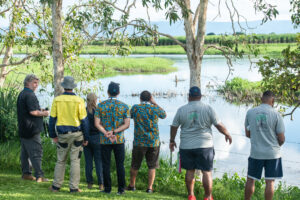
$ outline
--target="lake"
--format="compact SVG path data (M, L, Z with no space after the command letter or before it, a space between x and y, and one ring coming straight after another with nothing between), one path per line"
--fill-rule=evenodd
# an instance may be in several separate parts
M247 171L247 161L250 151L250 144L249 139L245 137L244 128L244 121L247 110L252 107L243 105L239 106L227 102L210 88L223 83L227 77L228 69L225 58L218 56L205 56L203 60L202 74L201 85L202 83L203 102L212 106L221 120L233 137L233 143L230 145L226 143L223 135L213 128L214 145L215 149L214 177L220 177L226 172L231 175L237 173L241 176L246 177ZM120 83L120 94L119 99L131 106L135 104L139 103L139 97L131 94L138 94L144 90L148 90L153 93L164 94L156 98L156 102L167 111L167 118L159 121L159 126L161 141L161 156L165 158L170 158L170 152L168 146L170 127L175 114L178 108L187 103L187 94L189 87L189 69L187 59L185 55L158 55L161 57L171 59L175 62L174 64L179 70L168 74L132 75L119 75L112 77L104 78L88 83L89 87L102 85L104 91L99 91L98 94L103 101L108 97L106 93L109 82L112 81ZM286 142L282 148L282 154L284 173L283 181L290 185L300 186L300 108L294 114L294 119L292 122L288 116L284 118L286 129ZM261 76L255 67L249 68L250 62L246 59L234 61L234 70L229 79L237 76L254 81L261 80ZM133 137L133 122L131 119L131 124L129 129L125 131L126 144L127 148L131 148ZM50 105L52 100L44 94L37 94L42 106L46 107ZM154 55L132 55L132 57L146 57ZM179 146L179 131L176 138L177 145ZM173 161L177 158L177 149L173 156ZM180 80L176 85L175 81L175 75ZM98 57L108 57L104 55L92 55ZM173 97L168 98L166 97L173 94ZM51 90L50 85L46 90ZM87 54L81 57L89 57Z

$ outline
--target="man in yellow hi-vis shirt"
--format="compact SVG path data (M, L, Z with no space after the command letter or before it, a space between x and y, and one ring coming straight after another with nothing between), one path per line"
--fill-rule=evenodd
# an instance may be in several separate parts
M69 181L70 192L80 192L79 186L80 178L80 160L82 152L82 145L87 145L88 135L88 123L86 118L87 116L84 100L80 97L76 96L73 90L76 86L74 82L74 77L66 76L61 84L65 91L62 95L58 96L54 99L52 104L49 122L49 135L57 145L57 162L55 167L53 185L49 188L54 192L59 191L63 183L64 179L65 167L69 151L71 164L70 173L70 183ZM56 131L54 130L56 125Z

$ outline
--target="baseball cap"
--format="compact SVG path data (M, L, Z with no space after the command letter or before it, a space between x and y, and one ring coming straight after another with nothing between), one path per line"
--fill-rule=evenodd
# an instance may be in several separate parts
M201 91L199 87L195 86L194 86L190 88L189 92L189 96L192 97L200 97L201 95Z
M111 82L110 83L108 87L108 93L113 96L115 96L119 94L120 89L119 85L121 85L119 83Z

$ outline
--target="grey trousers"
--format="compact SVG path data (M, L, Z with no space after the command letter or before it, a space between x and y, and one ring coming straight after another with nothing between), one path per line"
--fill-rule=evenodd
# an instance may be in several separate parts
M70 153L70 180L69 184L70 190L74 190L78 189L80 180L80 160L83 149L82 145L83 141L83 136L82 132L73 132L75 133L62 134L58 134L57 155L57 160L55 168L54 175L53 186L59 189L62 185L64 180L65 170L67 159Z
M44 177L44 174L42 170L42 157L43 151L42 147L40 134L37 134L30 139L20 138L21 144L21 149L20 158L21 162L22 174L32 174L32 166L34 169L36 178L43 177Z

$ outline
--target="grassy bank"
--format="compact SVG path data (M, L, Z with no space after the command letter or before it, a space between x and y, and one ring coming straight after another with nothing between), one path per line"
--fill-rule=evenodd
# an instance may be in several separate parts
M262 92L261 83L260 81L256 82L252 82L247 80L248 79L243 79L239 77L235 77L229 81L226 81L224 85L221 86L217 89L218 93L222 94L226 100L232 103L237 104L252 103L259 102Z
M142 58L137 58L119 57L117 58L97 58L91 59L81 58L69 65L66 65L65 75L75 74L75 76L80 76L84 73L90 73L90 77L95 77L95 79L103 77L112 76L122 73L126 74L147 73L166 73L176 71L176 68L172 66L174 62L168 59L154 57ZM15 69L15 73L10 73L6 81L8 82L18 80L22 81L27 73L35 73L37 76L42 77L42 82L51 82L53 74L52 60L46 60L48 61L41 66L37 63L32 63L27 66L22 66Z
M48 190L52 180L48 183L38 184L34 182L30 182L21 180L20 163L19 158L20 146L18 142L9 142L11 143L0 144L0 155L6 155L0 157L0 199L71 199L97 199L101 198L108 199L176 199L187 199L187 193L184 181L184 173L179 174L174 166L170 166L166 160L160 160L160 167L157 171L154 186L155 193L151 194L145 193L147 185L147 167L144 161L138 175L136 184L137 192L128 192L123 196L116 196L117 187L116 173L114 159L112 159L112 176L113 192L109 195L101 194L96 188L89 190L86 188L84 172L84 155L81 161L81 181L80 188L83 189L83 193L77 194L72 194L68 193L68 179L70 166L67 163L66 170L66 179L61 191L55 195ZM215 200L238 200L243 199L244 192L245 178L235 175L231 176L225 175L221 178L214 179L213 194ZM47 137L43 141L44 154L43 161L43 168L47 177L52 178L56 157L56 148ZM289 187L279 184L275 190L274 200L294 200L300 198L300 188L289 186ZM264 189L265 185L263 180L256 182L256 189L252 200L259 200L264 198ZM129 172L131 160L131 156L128 152L125 157L126 183L129 183ZM199 200L203 198L204 192L199 182L196 182L195 189L196 196Z
M185 54L184 49L178 45L169 45L165 46L157 46L153 47L149 46L137 46L132 48L132 54ZM289 44L292 48L296 48L296 43L272 43L270 44L257 44L257 45L260 50L260 54L262 55L275 56L279 56L282 50L288 46ZM89 45L84 48L81 52L81 54L107 54L107 53L111 47L110 46L94 45ZM205 53L205 55L219 55L223 54L219 51L214 49L208 49ZM27 52L25 48L20 47L14 49L14 53L18 54ZM30 49L27 51L31 52L35 49ZM241 46L240 49L246 49Z

